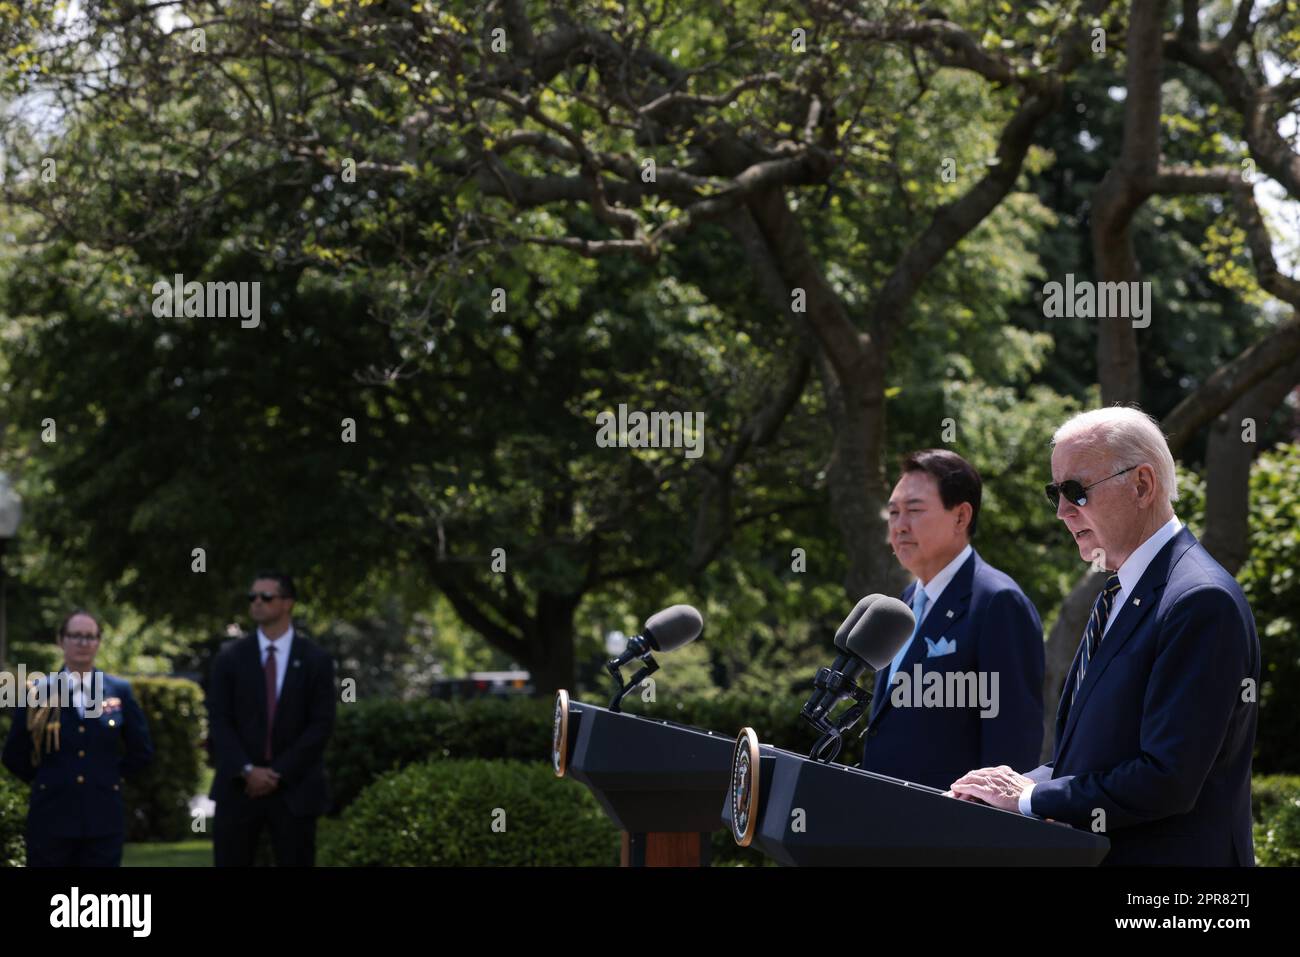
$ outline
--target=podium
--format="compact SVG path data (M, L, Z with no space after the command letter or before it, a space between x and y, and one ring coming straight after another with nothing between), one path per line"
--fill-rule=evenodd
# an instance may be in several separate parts
M709 833L723 827L718 806L728 787L734 741L730 736L569 700L565 690L557 694L552 760L557 777L570 777L587 785L607 815L623 831L622 866L700 866L709 864Z
M817 762L801 755L759 743L752 729L744 729L735 744L731 779L722 815L738 844L752 846L782 864L802 866L903 865L974 866L1096 866L1109 851L1109 840L1099 834L945 796L940 790L856 768Z

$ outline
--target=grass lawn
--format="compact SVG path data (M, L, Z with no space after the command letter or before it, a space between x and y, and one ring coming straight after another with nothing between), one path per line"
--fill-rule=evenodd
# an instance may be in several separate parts
M190 840L170 842L128 843L124 846L122 867L212 867L212 844L210 839L197 838Z

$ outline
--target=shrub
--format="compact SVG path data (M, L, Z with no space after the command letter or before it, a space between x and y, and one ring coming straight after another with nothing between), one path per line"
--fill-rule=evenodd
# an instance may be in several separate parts
M375 700L341 707L326 759L336 811L345 807L378 775L417 762L443 758L473 758L544 761L550 754L553 714L552 699L477 699L463 702ZM763 742L806 752L815 737L798 716L802 699L759 697L730 693L706 699L690 698L644 702L635 694L625 701L625 711L734 735L745 725L754 726ZM849 736L842 759L857 761L856 736ZM590 702L604 704L608 698L603 694L585 696Z
M1263 655L1255 761L1256 769L1265 773L1300 773L1300 750L1295 746L1300 737L1300 610L1300 576L1295 571L1300 562L1300 445L1283 445L1258 457L1250 475L1250 554L1237 575L1254 614Z
M0 771L0 867L20 867L26 864L25 834L29 787L5 771Z
M137 677L131 679L132 690L146 717L154 749L153 763L137 776L126 781L125 790L128 841L175 841L191 837L189 803L199 787L203 758L202 743L206 736L206 714L200 686L190 680L161 677Z
M1300 776L1259 776L1252 781L1252 800L1254 821L1254 843L1257 863L1264 866L1300 866Z
M443 759L421 763L382 776L356 798L320 848L321 864L337 866L612 866L618 862L619 834L588 791L576 782L556 780L549 764L509 761Z

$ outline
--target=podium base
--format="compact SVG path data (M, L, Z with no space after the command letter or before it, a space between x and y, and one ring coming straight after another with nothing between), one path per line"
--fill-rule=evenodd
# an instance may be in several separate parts
M700 832L659 832L637 833L622 831L620 865L626 867L697 867L710 866L710 834Z

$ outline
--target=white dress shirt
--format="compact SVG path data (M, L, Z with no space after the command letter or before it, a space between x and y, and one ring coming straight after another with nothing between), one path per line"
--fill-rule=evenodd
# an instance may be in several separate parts
M1121 587L1115 596L1110 613L1103 629L1103 639L1119 615L1127 598L1131 595L1157 553L1182 529L1182 522L1174 516L1133 551L1117 571ZM1035 783L1030 783L1022 792L1018 801L1018 808L1022 814L1036 817L1031 810L1031 795Z
M973 552L972 546L967 543L952 561L932 577L929 583L923 583L917 578L918 586L924 588L927 596L927 605L926 612L922 617L922 621L938 601L947 586L955 576L957 572Z
M268 649L271 644L275 644L276 670L276 697L278 701L287 669L294 633L293 625L290 625L287 631L273 642L265 634L259 626L257 631L260 653L260 662L264 671L269 652Z
M925 619L957 572L973 552L972 546L968 543L947 565L932 577L929 583L922 583L918 577L916 583L917 587L923 589L927 597L924 611L916 623L913 634L900 649L893 660L888 674L887 685L892 685L896 673L920 629L921 624ZM914 590L913 599L917 596Z
M84 718L86 714L87 698L95 699L94 672L90 673L90 678L85 679L85 686L83 689L83 679L80 673L73 671L67 671L68 683L71 689L71 705L76 710L79 717ZM90 704L96 704L96 700L91 700ZM96 717L102 709L96 711ZM103 700L101 695L98 700Z

